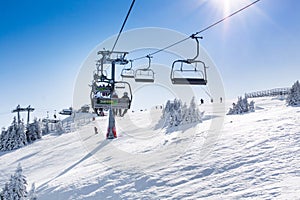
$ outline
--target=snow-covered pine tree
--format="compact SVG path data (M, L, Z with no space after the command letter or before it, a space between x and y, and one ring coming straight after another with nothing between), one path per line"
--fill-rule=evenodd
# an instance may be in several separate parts
M65 132L61 121L57 121L59 122L55 123L55 129L58 134L61 134Z
M181 124L182 120L182 104L181 100L179 100L175 99L173 105L174 103L173 109L174 111L172 113L173 116L170 118L173 120L172 125L177 126Z
M233 103L232 106L233 104L232 108L230 108L227 114L228 115L240 114L250 112L248 111L254 112L254 101L251 101L249 105L247 97L243 98L242 97L238 97L238 99L237 103Z
M164 109L163 113L163 117L164 123L163 127L169 126L171 119L171 108L172 110L171 106L172 107L170 100L168 100Z
M290 91L290 93L287 98L287 104L291 106L295 106L300 105L300 84L298 80L293 84L293 85Z
M241 109L242 107L242 112L245 113L249 111L249 105L247 97L245 96L242 100Z
M10 190L9 185L8 183L5 183L5 185L1 192L0 193L0 200L12 199L12 194L9 193Z
M200 112L195 102L195 98L193 97L190 104L189 109L186 104L186 103L182 104L182 101L178 99L174 99L173 103L172 101L167 101L165 108L163 109L163 113L161 118L159 121L158 125L161 125L163 122L163 127L170 127L177 126L185 124L197 122L201 122L202 121L202 117L204 112Z
M44 121L43 119L42 124L42 135L45 135L50 133L49 126L49 124L48 119Z
M235 103L233 103L232 106L233 107L228 109L230 110L228 111L227 115L231 115L234 114L235 108Z
M242 114L243 112L243 101L242 97L238 97L238 100L236 106L236 114Z
M16 132L17 132L16 137L16 146L14 147L20 148L26 145L27 145L27 143L25 131L25 127L23 122L21 122L18 124L18 128Z
M36 133L36 137L37 139L41 139L42 137L42 125L40 120L36 120L38 119L36 117L34 120L34 123L33 123L35 127Z
M0 137L0 150L4 150L4 147L6 143L7 137L8 139L7 135L7 131L4 129L2 129Z
M29 191L27 199L30 200L37 200L37 196L36 192L35 185L33 182L30 190L31 191Z
M193 123L194 121L195 113L195 109L196 105L195 107L194 97L193 97L190 102L190 105L188 109L188 113L189 117L188 121L189 123Z
M18 123L17 124L16 119L15 117L10 127L8 127L7 131L3 132L1 135L3 134L1 141L1 150L3 151L7 151L17 149L22 147L27 144L27 141L25 133L23 121Z
M232 108L230 108L228 113L226 114L230 115L239 114L242 112L241 105L242 101L242 97L238 97L238 99L237 103L233 103L232 106Z
M14 175L12 175L8 183L6 183L0 195L1 200L25 200L27 196L27 192L26 187L27 183L26 178L23 174L21 165L19 164L16 170Z
M169 122L169 117L170 119L169 115L170 105L171 103L169 99L166 104L163 108L162 110L162 114L159 121L158 122L156 126L156 128L164 127L168 126Z
M188 123L188 119L189 121L188 116L188 108L186 103L184 103L182 107L182 124L184 124Z
M202 119L204 112L200 112L197 106L195 101L195 97L194 96L191 100L189 108L187 108L187 111L183 111L185 114L184 121L187 123L201 122L202 120Z
M170 100L168 100L164 109L164 113L166 113L170 112L171 104Z
M255 112L255 104L254 106L255 102L252 100L249 104L249 111L251 112Z
M169 118L168 122L169 122L167 126L170 127L174 126L175 120L175 116L174 112L175 114L175 108L174 103L175 102L171 103L170 104L169 113L168 111L169 117L167 118ZM175 98L174 102L176 100Z
M42 132L40 122L35 118L33 123L32 123L28 125L26 134L27 138L27 142L30 143L38 139L41 139L42 137Z

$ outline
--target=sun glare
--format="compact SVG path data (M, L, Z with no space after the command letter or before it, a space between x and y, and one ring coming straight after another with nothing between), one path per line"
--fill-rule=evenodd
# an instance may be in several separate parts
M222 12L223 14L223 16L227 16L233 12L250 3L252 1L246 0L211 0L212 6L216 7L218 11Z
M210 22L214 20L212 19L219 20L228 16L229 16L237 11L254 2L256 0L202 0L202 5L209 9L211 14L210 15ZM247 20L243 15L239 15L238 17L235 17L235 23L240 23L238 25L238 26L242 28L247 28L247 24L246 26ZM223 35L225 38L227 34L229 34L230 25L230 21L233 21L231 20L227 20L223 22ZM257 12L257 7L256 9L254 5L251 9L252 10L256 10ZM234 27L237 27L237 24L235 24L236 26Z

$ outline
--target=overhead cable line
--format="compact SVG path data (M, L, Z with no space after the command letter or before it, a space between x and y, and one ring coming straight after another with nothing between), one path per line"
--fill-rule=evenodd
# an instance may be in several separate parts
M135 2L135 0L133 0L129 9L126 16L121 28L119 32L115 42L111 51L112 52L113 52L120 36L122 32L128 18L133 6Z
M132 61L138 60L144 58L146 58L148 56L152 56L158 53L170 48L183 42L189 39L194 37L199 34L202 33L215 26L222 22L235 15L246 9L259 2L261 0L257 0L245 6L229 15L216 22L201 30L189 36L188 37L178 41L170 45L156 51L145 56L139 57L131 60L134 60Z

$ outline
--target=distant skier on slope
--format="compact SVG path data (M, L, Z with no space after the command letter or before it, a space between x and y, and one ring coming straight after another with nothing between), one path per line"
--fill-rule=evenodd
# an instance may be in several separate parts
M94 127L95 134L98 134L98 130L97 127Z

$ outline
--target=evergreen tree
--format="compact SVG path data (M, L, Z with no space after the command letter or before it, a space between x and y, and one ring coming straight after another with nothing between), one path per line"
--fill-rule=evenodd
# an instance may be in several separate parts
M293 85L290 91L290 93L287 98L287 104L293 106L300 105L300 85L299 81L296 81Z
M37 197L35 188L35 184L33 182L31 188L31 189L28 194L28 198L26 199L31 200L37 200Z
M247 97L245 96L243 100L242 98L241 109L242 107L242 112L245 113L249 111L249 105Z
M14 175L12 175L8 183L6 183L0 195L1 200L25 200L27 196L26 185L27 183L26 178L23 174L21 165L19 164L16 171Z
M15 140L14 147L15 149L20 148L26 145L27 143L27 141L25 131L25 127L23 122L20 122L18 125L18 127L16 131L16 134L17 132L14 142Z
M62 122L60 121L56 123L55 124L55 128L57 133L61 134L64 133L64 129L62 125Z
M185 106L186 111L182 111L184 112L184 120L182 120L186 123L188 123L201 122L202 120L202 119L204 112L200 112L197 106L195 101L195 97L194 96L191 100L189 108L188 108Z
M33 123L32 123L28 125L26 134L27 138L27 142L30 143L38 139L41 139L42 138L42 134L41 125L39 121L35 118Z
M8 127L7 131L2 132L1 137L1 150L4 151L17 149L27 144L27 140L26 137L24 130L24 126L23 122L19 122L19 123L16 122L16 118L15 117L10 127Z
M243 101L242 97L238 97L238 100L236 106L236 114L242 114L243 112Z
M164 109L164 113L166 113L170 112L171 104L170 100L168 100Z
M195 98L194 96L191 100L190 105L191 121L192 122L196 122L198 121L198 117L199 111L195 102Z
M195 102L195 98L193 97L192 99L189 107L188 108L185 102L183 105L181 100L176 99L175 98L173 102L167 101L165 108L163 109L163 113L159 123L160 125L163 121L164 122L163 127L170 127L177 126L185 124L197 122L201 122L204 112L201 113L198 108Z
M7 142L6 142L8 138L7 133L8 132L4 129L3 128L0 136L0 150L4 150L5 148L5 146Z
M250 112L254 112L255 111L255 107L254 104L256 103L252 100L249 104L249 110Z
M181 100L179 100L175 99L174 102L174 109L173 116L174 114L173 121L174 119L173 125L176 126L180 125L182 121L182 104Z
M182 124L184 124L188 123L188 108L186 103L184 103L184 105L182 107Z
M11 189L9 188L9 184L7 183L5 183L5 185L3 189L0 193L0 200L5 200L14 198L13 197L11 191L10 193Z
M41 121L43 122L42 135L45 135L50 133L49 127L49 123L48 119Z
M233 103L232 106L232 108L230 108L227 114L229 115L240 114L250 112L248 111L254 112L254 101L251 101L249 105L247 97L243 98L242 97L238 97L238 99L237 103Z
M163 127L169 126L171 119L171 104L170 100L168 100L164 109L163 110L163 114L161 119L163 122Z

